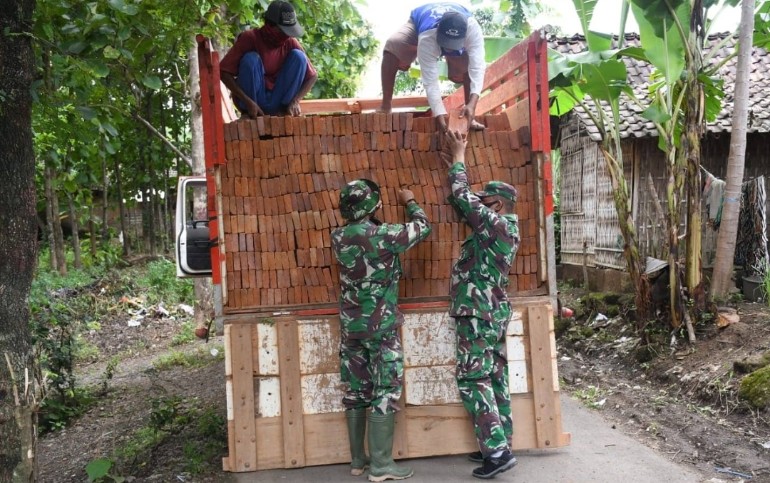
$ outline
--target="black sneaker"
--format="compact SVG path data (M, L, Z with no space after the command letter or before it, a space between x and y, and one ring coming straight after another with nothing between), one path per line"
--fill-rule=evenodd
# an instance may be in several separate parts
M476 451L467 455L468 460L475 463L483 463L483 456L481 452L480 451Z
M512 468L517 464L517 460L510 451L505 450L502 455L496 458L492 457L484 458L482 466L473 470L472 475L475 477L482 479L492 479L498 474L506 471Z

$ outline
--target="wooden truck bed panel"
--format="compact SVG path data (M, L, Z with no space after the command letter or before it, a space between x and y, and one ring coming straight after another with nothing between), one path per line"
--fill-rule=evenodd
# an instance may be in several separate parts
M339 320L337 316L313 317L241 315L225 324L225 340L229 356L226 362L227 386L238 390L228 393L228 417L231 435L230 454L224 461L225 470L236 471L329 464L349 461L344 410L341 401L344 392L339 375ZM402 412L398 413L394 455L403 458L460 453L477 450L471 423L461 403L454 375L455 332L453 319L444 312L418 310L407 312L402 330L405 370ZM514 449L559 447L569 443L569 435L562 432L552 311L547 298L541 297L538 302L517 305L507 333L512 402L514 418Z

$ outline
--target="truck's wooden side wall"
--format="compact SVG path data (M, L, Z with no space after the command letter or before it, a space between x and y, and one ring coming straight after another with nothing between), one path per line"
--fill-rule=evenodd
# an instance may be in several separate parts
M337 316L296 317L245 314L230 318L225 327L230 455L224 461L225 470L236 471L328 464L349 461L346 427L341 398L343 391L339 375L339 320ZM475 451L477 447L470 421L461 403L455 380L455 333L453 320L442 310L408 310L402 332L405 361L405 377L401 411L398 415L394 454L397 459ZM569 435L561 431L552 311L546 297L518 300L508 330L507 343L514 424L513 449L561 447L569 443Z

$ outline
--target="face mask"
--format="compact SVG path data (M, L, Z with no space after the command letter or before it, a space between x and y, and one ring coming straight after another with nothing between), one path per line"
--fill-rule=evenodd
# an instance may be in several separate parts
M289 37L281 30L276 26L265 24L264 29L266 36L270 41L276 45L279 45L286 41Z
M465 53L465 49L463 47L459 50L450 50L444 49L442 46L441 52L442 50L442 55L446 57L457 57L461 56Z

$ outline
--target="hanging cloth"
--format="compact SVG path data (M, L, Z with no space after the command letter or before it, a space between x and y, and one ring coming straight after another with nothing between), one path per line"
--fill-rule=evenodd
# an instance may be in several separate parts
M705 168L701 167L705 175L705 182L702 197L706 205L708 216L708 223L716 232L721 222L722 208L724 193L726 185L725 181L719 179L706 170Z

